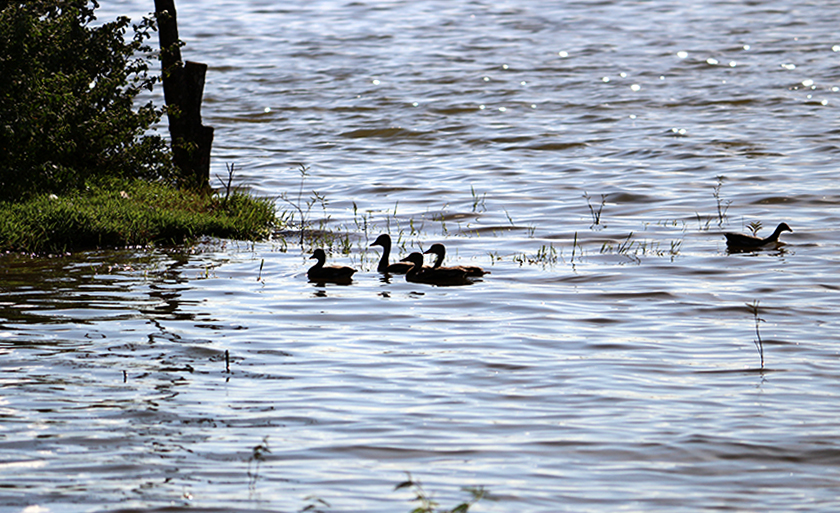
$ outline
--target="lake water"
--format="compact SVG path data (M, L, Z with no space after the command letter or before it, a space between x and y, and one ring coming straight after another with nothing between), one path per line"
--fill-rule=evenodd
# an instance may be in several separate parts
M278 212L301 208L321 237L300 247L294 225L268 242L207 241L188 248L84 252L50 259L6 254L0 270L0 511L16 512L304 511L394 513L413 509L411 490L393 490L409 473L446 510L471 497L464 486L490 492L469 511L527 513L645 511L837 511L840 506L840 276L840 183L837 164L840 153L840 2L347 1L179 0L179 23L185 58L209 64L203 116L216 130L212 175L227 176L226 165L236 164L236 180L277 201ZM449 262L484 266L492 272L469 287L436 287L379 277L370 243L383 231L394 236L396 258L443 241ZM765 236L782 220L792 227L780 249L729 255L721 231L747 232L758 221ZM349 286L310 284L305 275L314 244L329 249L329 261L359 269ZM105 1L99 18L152 11L152 2ZM765 363L763 370L755 342L758 323Z

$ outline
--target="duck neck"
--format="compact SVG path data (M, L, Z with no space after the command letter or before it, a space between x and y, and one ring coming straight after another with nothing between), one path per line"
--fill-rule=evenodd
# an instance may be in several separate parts
M411 262L412 263L412 267L406 272L406 277L408 278L412 278L418 275L422 268L422 264L418 265L417 263Z
M439 268L442 264L444 260L445 256L445 249L439 246L439 251L435 252L436 258L435 263L434 261L433 268L435 269Z
M390 249L390 245L386 244L382 244L383 252L377 270L382 273L386 272L389 265Z
M781 227L777 227L776 229L771 235L764 239L765 242L773 242L777 241L780 235L783 230Z

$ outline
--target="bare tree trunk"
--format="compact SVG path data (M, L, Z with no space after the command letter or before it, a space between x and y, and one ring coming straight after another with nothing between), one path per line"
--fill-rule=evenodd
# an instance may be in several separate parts
M200 112L207 68L206 64L181 60L180 45L174 0L155 0L156 17L160 39L164 94L168 112L169 126L175 165L180 169L182 179L188 187L209 191L209 173L210 157L214 128L202 125Z

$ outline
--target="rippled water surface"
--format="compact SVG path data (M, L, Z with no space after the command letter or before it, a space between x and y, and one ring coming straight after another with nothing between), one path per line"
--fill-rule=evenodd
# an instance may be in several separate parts
M533 513L563 511L836 511L840 506L840 411L838 183L840 55L838 2L493 2L180 1L177 5L185 58L210 64L203 115L216 130L213 175L225 175L229 163L255 193L276 198L279 211L305 210L332 262L359 270L348 286L311 284L305 279L312 245L300 246L293 229L261 243L208 240L189 248L87 252L49 259L4 255L0 272L0 510L13 512L178 511L411 511L411 491L393 489L409 472L446 509L471 497L462 487L484 487L490 494L469 511ZM370 242L386 230L397 242L395 257L444 241L449 262L484 266L492 273L468 287L436 287L379 277ZM765 236L782 220L792 227L780 249L729 255L721 231L747 232L758 221ZM143 16L151 2L105 1L99 17ZM755 342L762 338L764 369Z

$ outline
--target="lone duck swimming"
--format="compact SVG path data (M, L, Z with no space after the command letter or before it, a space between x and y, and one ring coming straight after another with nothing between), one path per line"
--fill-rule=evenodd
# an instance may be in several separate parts
M423 253L428 254L435 254L437 257L435 262L432 267L435 269L444 269L444 267L441 267L445 256L446 251L444 245L440 243L434 243L428 250ZM469 266L460 265L445 267L446 269L455 268L462 269L466 271L467 276L472 277L480 277L485 274L489 274L489 271L485 271L481 267L475 266Z
M406 262L396 262L392 264L389 264L390 253L392 244L391 237L387 234L380 234L371 246L380 246L383 248L383 252L377 268L377 271L381 273L400 274L406 274L411 268L413 264Z
M778 225L773 233L769 236L764 238L738 233L725 232L723 235L726 237L728 249L733 250L743 250L758 249L766 246L779 244L779 236L784 231L794 232L786 223L783 222Z
M409 255L404 260L413 264L412 268L406 273L406 282L423 283L441 286L467 285L473 283L467 278L466 270L455 268L442 268L436 269L423 267L424 255L418 252L414 252Z
M309 259L315 259L318 261L307 271L308 281L320 283L327 282L342 284L351 283L352 275L357 271L351 267L341 266L324 266L326 259L326 255L323 249L317 248Z

